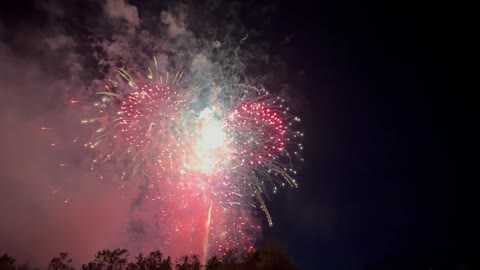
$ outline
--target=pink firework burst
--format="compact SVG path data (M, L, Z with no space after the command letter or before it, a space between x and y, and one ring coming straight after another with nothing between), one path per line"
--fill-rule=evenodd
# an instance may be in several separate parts
M105 90L97 93L102 97L93 105L96 115L81 122L97 124L97 128L85 146L93 149L97 155L93 160L93 164L112 164L121 174L123 179L130 174L134 175L141 171L147 180L148 191L145 197L145 208L154 209L155 220L149 221L157 226L147 226L148 235L158 235L157 247L173 255L180 255L187 252L205 257L231 249L252 251L257 236L261 229L256 213L258 208L264 212L270 226L273 222L264 200L265 195L285 185L296 187L294 164L304 147L297 142L303 134L293 130L291 125L300 119L291 116L284 100L252 86L237 86L198 111L192 109L191 91L187 86L180 91L174 80L171 84L150 80L139 79L136 83L129 74L121 70L120 74L129 82L125 89L114 83L107 85Z

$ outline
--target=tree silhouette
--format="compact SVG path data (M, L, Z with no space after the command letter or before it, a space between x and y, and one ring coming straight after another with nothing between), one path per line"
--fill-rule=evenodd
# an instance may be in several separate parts
M75 268L70 265L72 261L72 259L68 258L68 253L63 252L61 253L60 253L58 257L53 258L50 262L47 269L50 270L72 270Z
M220 269L237 270L241 268L242 266L243 259L241 255L238 251L239 250L227 250L223 257L222 258L222 267L224 267Z
M129 263L127 269L130 270L146 270L148 269L146 263L146 259L141 252L136 258L136 263Z
M169 255L166 260L163 260L161 266L161 270L172 270L172 265L171 258Z
M286 252L286 250L275 244L272 243L267 245L263 248L252 253L241 253L236 250L232 250L226 251L225 255L220 259L216 256L211 257L207 262L205 270L298 270L293 261Z
M87 264L82 265L82 270L125 270L131 266L128 263L128 251L125 249L116 249L112 251L106 249L99 252L95 255L95 259Z
M199 257L195 255L189 256L183 256L175 260L175 267L173 267L171 257L164 258L162 253L159 250L151 252L147 257L140 253L133 262L128 262L129 253L126 249L103 250L95 254L94 260L86 264L82 265L81 270L174 270L199 270L203 269L208 270L299 270L293 260L288 254L286 249L274 243L270 243L254 252L242 253L235 250L226 251L222 257L214 256L210 257L206 263L205 268L200 264ZM437 265L441 269L450 269L461 270L480 269L475 260L468 257L450 257L446 255L443 257L436 257L432 262L431 258L415 257L411 257L381 261L377 264L367 265L365 269L379 270L390 269L435 269ZM64 252L51 260L48 266L47 270L75 270L71 265L72 259L68 258L68 253ZM38 270L38 268L32 268L25 264L19 265L15 259L7 254L0 256L0 270Z
M274 243L269 243L263 248L251 255L246 259L246 263L254 264L256 270L296 270L298 269L294 263L292 258L288 255L285 249Z
M209 258L204 268L203 268L197 255L187 256L183 256L175 260L175 270L199 270L203 269L208 270L298 270L293 261L286 252L286 250L275 244L270 244L252 253L242 253L237 250L227 250L224 255L220 258L216 256ZM94 260L86 264L82 265L81 270L173 270L171 257L164 258L162 253L159 250L151 252L147 257L140 253L133 262L128 262L129 252L124 249L117 249L113 250L105 249L95 254ZM64 252L51 260L48 266L47 270L75 270L71 265L72 259L68 258L68 253ZM19 266L15 264L16 260L5 253L0 259L0 270L29 270L30 268L26 265Z
M151 252L147 258L145 258L141 252L136 258L136 263L130 263L128 267L128 270L172 270L171 258L167 256L167 259L162 259L163 255L160 251L156 250L158 251Z
M217 256L212 256L207 262L205 268L205 270L221 270L222 264L222 263L218 258Z
M9 254L5 254L1 257L0 258L0 269L3 270L14 270L16 269L15 264L16 260L8 255Z
M257 265L260 261L261 260L260 253L261 252L257 251L247 255L244 260L242 266L242 270L245 269L257 269Z
M194 255L190 256L186 255L181 257L176 261L176 270L199 270L201 269L201 265L199 261L199 259L197 255Z

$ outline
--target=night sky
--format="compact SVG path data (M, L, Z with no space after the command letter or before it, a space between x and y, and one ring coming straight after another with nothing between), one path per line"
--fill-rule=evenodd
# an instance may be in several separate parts
M256 39L268 43L266 51L282 60L281 81L288 84L292 99L292 106L302 118L302 129L305 134L305 163L299 170L299 190L283 190L267 201L274 221L273 228L264 228L263 240L273 240L285 246L302 269L366 269L370 267L404 267L399 269L444 269L468 262L472 258L473 200L465 184L475 179L466 168L474 162L468 159L470 134L467 127L477 123L468 119L473 112L459 82L447 91L443 87L450 86L448 76L453 68L447 64L456 51L451 47L454 30L433 5L400 2L390 5L376 3L323 1L313 4L308 1L294 1L287 3L262 1L250 6L271 8L265 18L250 14L247 9L238 10L238 18L249 28L256 28L259 34ZM27 55L16 32L44 19L37 2L20 7L10 2L0 12L0 41L15 54ZM129 1L148 14L157 6L152 2ZM7 132L6 126L2 124L2 133Z
M454 264L471 256L472 232L473 226L467 217L472 213L473 202L464 192L464 183L472 181L472 175L466 170L470 135L465 129L473 109L465 103L467 90L461 88L462 82L457 82L447 91L451 70L447 63L456 54L451 39L454 27L438 16L438 10L429 5L402 3L387 6L376 3L342 3L323 2L314 8L304 4L287 5L278 20L281 29L299 29L289 52L287 61L305 73L298 79L309 102L305 116L305 131L308 136L307 163L300 192L281 194L286 199L275 200L277 223L285 223L285 228L274 228L268 235L288 243L292 253L306 269L355 269L368 265L399 269L453 268ZM288 208L288 215L281 215L281 208Z

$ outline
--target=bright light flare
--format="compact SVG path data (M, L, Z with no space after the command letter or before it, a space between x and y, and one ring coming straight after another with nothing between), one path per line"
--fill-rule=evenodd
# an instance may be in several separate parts
M207 120L203 125L203 126L200 131L201 136L200 134L201 139L200 139L206 149L212 151L221 147L224 147L225 143L225 133L223 129L218 122L217 122L213 120Z
M220 121L215 118L214 111L209 108L205 108L200 114L198 120L198 126L196 134L194 149L196 162L191 169L196 170L202 173L210 174L218 170L220 164L228 157L228 146L226 142L226 134Z

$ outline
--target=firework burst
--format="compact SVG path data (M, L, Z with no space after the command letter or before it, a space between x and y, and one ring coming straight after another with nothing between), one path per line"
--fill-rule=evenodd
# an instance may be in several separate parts
M203 105L201 109L194 109L194 88L179 84L182 74L178 72L172 81L151 74L146 78L133 79L124 69L118 73L124 79L124 83L109 80L103 90L95 92L100 98L90 107L93 116L81 120L83 124L93 125L95 132L84 145L95 153L91 168L102 170L102 164L115 163L123 182L131 175L143 175L147 180L148 192L144 197L157 209L156 222L161 228L163 250L173 250L180 242L184 248L186 242L190 253L202 254L203 259L210 255L232 249L252 251L256 237L260 230L259 222L255 217L256 208L264 212L270 226L274 224L263 199L271 192L275 193L279 187L286 186L297 187L295 165L301 159L300 154L303 147L298 140L304 135L292 128L300 119L291 115L284 99L269 93L263 88L244 84L235 85L228 91L222 91Z

